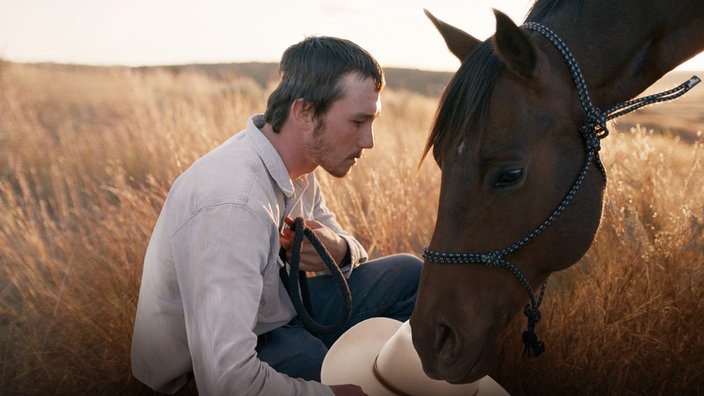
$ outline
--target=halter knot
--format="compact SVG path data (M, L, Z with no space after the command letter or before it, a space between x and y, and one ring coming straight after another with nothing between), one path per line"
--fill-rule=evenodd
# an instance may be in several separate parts
M532 355L537 357L545 351L545 343L539 340L534 330L536 324L541 318L541 314L538 306L536 306L534 310L530 305L527 304L524 309L524 313L528 319L528 329L522 333L522 338L524 345L524 355L530 356ZM542 292L541 294L541 300L542 298Z
M502 261L503 255L498 251L492 251L488 253L484 253L479 256L481 263L487 266L492 267L499 267L502 265Z
M585 143L585 148L587 152L598 151L601 149L600 140L609 135L609 132L606 124L607 120L606 116L597 108L592 106L591 108L586 111L586 119L581 129L581 133Z
M538 323L537 322L541 320L541 313L538 306L534 309L530 306L532 305L527 304L524 308L524 313L527 318L528 318L529 322L529 327L531 327Z

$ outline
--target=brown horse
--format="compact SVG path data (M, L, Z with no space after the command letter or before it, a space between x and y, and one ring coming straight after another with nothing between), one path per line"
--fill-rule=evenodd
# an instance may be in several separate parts
M673 90L643 99L619 104L641 92L666 73L704 49L704 0L620 0L540 0L531 8L525 25L518 27L503 13L496 12L496 34L484 43L428 14L451 50L463 62L443 94L423 157L431 151L443 174L436 225L425 258L417 304L411 320L413 341L428 376L454 383L473 382L489 372L498 354L498 338L512 319L524 306L529 328L523 335L527 351L537 355L545 348L533 331L540 317L541 288L551 272L567 268L579 260L589 248L600 223L606 177L598 155L600 139L607 135L606 120L649 103L677 97L696 83L695 79Z

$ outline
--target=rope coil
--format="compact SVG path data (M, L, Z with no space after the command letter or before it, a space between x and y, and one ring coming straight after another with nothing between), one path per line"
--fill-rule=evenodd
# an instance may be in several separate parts
M352 297L345 277L340 268L322 243L312 230L305 224L305 220L301 217L297 217L291 226L294 236L291 252L290 268L287 274L285 266L280 269L280 275L296 311L307 330L316 335L327 335L339 332L346 326L350 319L351 315ZM299 272L300 258L304 236L308 239L327 267L338 289L341 301L341 314L335 322L330 324L322 324L316 321L310 313L311 309L310 298L307 291L305 272Z

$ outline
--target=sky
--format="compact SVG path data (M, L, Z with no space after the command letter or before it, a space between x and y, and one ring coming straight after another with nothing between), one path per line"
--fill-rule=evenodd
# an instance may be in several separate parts
M130 66L244 62L277 62L286 48L310 35L329 35L350 39L372 53L384 67L400 67L428 70L455 71L460 62L450 54L441 38L423 12L424 7L440 18L483 40L493 34L495 25L492 8L503 11L518 24L523 21L533 0L248 0L0 0L0 58L16 62L47 62L101 65L121 65ZM704 71L704 53L677 69Z

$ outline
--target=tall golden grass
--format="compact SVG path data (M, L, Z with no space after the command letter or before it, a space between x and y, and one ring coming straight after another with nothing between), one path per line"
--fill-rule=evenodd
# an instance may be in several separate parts
M130 376L129 347L144 254L152 228L172 180L194 160L243 127L249 114L262 111L269 90L241 77L219 82L193 71L176 75L165 71L137 71L125 68L84 68L0 63L0 394L83 394L104 395L153 393ZM492 375L513 394L698 394L704 389L704 231L703 139L683 141L639 128L612 135L605 143L603 158L609 173L604 219L594 245L583 261L551 278L538 331L547 343L547 352L538 359L522 359L519 340L524 318L518 317L504 338L501 363ZM383 114L376 126L377 145L344 180L319 174L329 202L341 223L357 235L374 257L404 250L418 254L432 233L439 189L439 173L430 160L416 173L417 163L438 99L389 89L383 93ZM192 385L181 393L195 394Z

